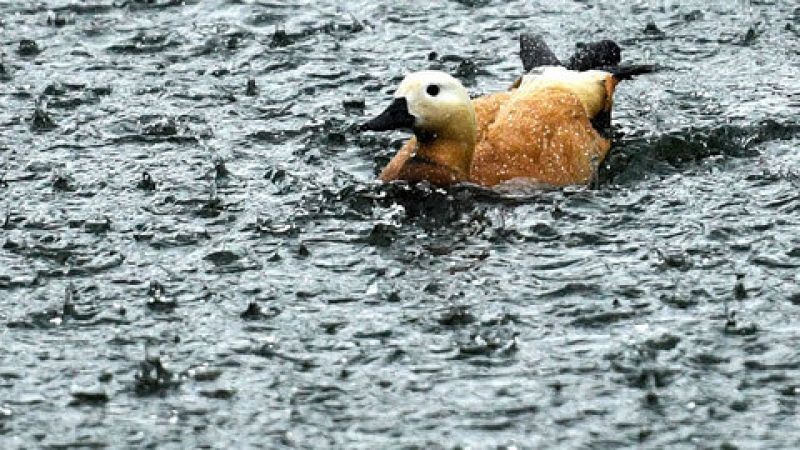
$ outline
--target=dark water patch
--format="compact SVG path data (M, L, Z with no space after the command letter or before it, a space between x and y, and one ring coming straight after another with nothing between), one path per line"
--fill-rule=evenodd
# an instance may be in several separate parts
M775 370L779 371L784 370L797 370L800 366L799 362L784 362L766 363L756 360L746 360L744 363L745 368L749 370L756 371L768 371Z
M30 126L32 131L48 131L57 128L57 125L45 108L41 105L37 105L35 109L32 117Z
M312 369L318 365L313 358L301 355L295 355L284 352L279 349L272 343L268 343L254 350L254 354L269 359L274 359L289 362L294 364L302 371L307 371Z
M47 104L48 108L67 109L75 109L83 105L92 105L100 102L101 97L111 95L111 87L105 86L88 87L81 83L53 82L45 87L43 91L43 95L48 96Z
M48 13L47 20L47 25L59 28L67 25L67 18L55 13L51 12L52 13Z
M143 190L148 191L154 191L157 187L157 183L153 179L151 175L145 170L142 174L141 179L137 182L136 187Z
M151 281L147 293L148 298L146 302L146 305L148 309L155 312L170 313L176 309L178 305L177 300L170 298L166 293L166 289L163 284L157 281Z
M218 250L220 251L215 251L206 255L203 259L209 261L218 266L228 265L238 261L242 256L230 250Z
M115 124L113 141L118 144L137 143L155 143L159 142L178 143L199 143L202 138L202 129L194 129L193 124L198 120L191 116L178 116L154 114L146 114L139 117L135 121L131 120Z
M251 78L247 80L245 95L250 96L257 96L259 92L256 81Z
M205 56L220 53L226 54L235 52L238 49L246 45L247 41L255 38L255 35L243 29L234 29L232 30L226 30L223 32L217 31L214 36L210 37L199 47L192 51L193 56Z
M159 136L173 136L178 134L178 124L174 117L163 117L155 116L153 117L144 117L140 118L140 122L143 126L142 132L144 135Z
M120 43L114 44L107 47L106 50L112 54L129 55L153 55L162 53L167 50L174 50L184 45L186 43L181 39L168 33L162 34L148 34L140 32Z
M725 324L723 330L724 334L734 336L742 336L744 337L756 335L760 331L758 325L751 322L747 322L740 318L738 320L732 312Z
M710 365L725 364L730 362L730 358L721 357L717 355L709 353L699 353L694 355L690 358L693 363L700 365Z
M273 49L280 49L293 46L297 44L303 43L309 38L319 34L324 34L339 38L346 38L361 32L365 30L365 24L358 20L356 17L351 15L349 21L342 22L338 21L329 21L317 25L305 27L298 31L287 31L285 25L277 25L274 30L269 41L269 47ZM254 20L259 25L263 24L264 15L258 17ZM266 19L272 19L268 15Z
M677 336L669 334L664 334L664 335L649 339L644 343L647 347L653 350L660 351L669 351L674 349L680 344L681 338Z
M293 38L282 28L276 28L276 29L272 36L270 43L270 47L274 48L277 47L285 47L291 45L297 37Z
M192 0L125 0L120 3L115 5L115 7L123 7L128 8L132 11L147 10L157 10L175 8L198 3Z
M193 246L211 238L207 230L203 229L171 231L165 234L155 231L151 231L146 229L142 229L134 233L133 237L136 241L143 242L147 242L153 249L162 249L174 247Z
M138 369L134 375L134 392L138 395L143 396L168 393L167 392L177 388L181 383L173 372L167 369L162 362L160 357L153 357L147 356L139 365Z
M270 307L266 312L257 302L250 302L247 307L247 309L240 314L240 317L245 320L263 320L272 318L280 314L280 309L274 307Z
M758 255L760 256L755 256L752 260L753 264L764 266L770 268L783 268L790 269L800 267L800 262L796 262L788 261L783 258L763 255Z
M600 294L602 292L596 284L592 284L580 282L569 282L571 283L566 283L555 289L540 295L544 299L552 299L570 297L574 296L589 297Z
M77 190L74 184L74 180L69 175L59 171L54 171L51 176L51 184L52 188L56 191L67 192L73 192Z
M573 321L572 324L578 326L603 326L623 320L626 320L636 316L636 311L607 311L609 312L604 312L587 315L578 318Z
M212 390L200 390L199 393L201 396L206 397L212 399L227 400L233 398L236 394L236 390L223 388L219 388Z
M86 84L76 83L69 83L55 82L47 85L43 90L43 94L47 95L52 96L64 95L70 92L78 91L82 91L86 88Z
M454 2L462 5L466 7L475 8L484 7L491 4L491 0L453 0Z
M270 10L259 11L247 17L245 20L247 24L255 26L263 26L276 25L285 22L286 15L280 12L274 12Z
M601 179L612 182L618 177L624 177L627 166L632 166L637 173L648 171L658 171L657 162L665 162L674 168L680 168L714 156L722 155L738 158L753 158L760 154L758 147L766 142L792 139L800 135L800 124L780 122L767 120L755 125L745 126L725 125L708 129L694 128L677 132L661 134L654 138L625 138L617 142L601 172Z
M476 320L475 316L470 313L469 309L465 306L452 306L438 317L437 320L441 325L450 326L462 326L473 322Z
M458 334L456 338L456 346L457 350L456 359L468 359L473 364L481 365L510 364L503 360L516 352L518 345L517 337L518 333L512 329L506 328L498 328L481 331Z
M660 301L670 306L681 309L684 309L698 305L698 299L692 295L668 294L663 294L660 299Z
M481 66L486 62L470 57L464 57L456 55L443 55L434 60L430 65L430 70L441 70L450 73L460 81L467 87L474 86L476 79L480 76L488 75L488 72Z
M32 57L41 54L42 50L37 42L33 40L29 39L23 39L19 41L17 50L17 54L23 57Z
M262 130L253 133L248 137L252 140L273 144L280 144L291 138L303 135L306 133L300 130L290 130L270 131Z
M25 13L38 13L51 11L57 14L65 13L70 14L74 14L78 16L87 15L99 15L108 13L114 10L114 8L123 5L116 5L113 3L81 4L83 3L69 3L64 5L43 5L39 7L43 9L26 10Z
M72 400L69 404L71 406L100 406L106 404L110 399L108 394L103 389L91 389L79 388L81 389L76 389L71 392Z
M63 321L63 316L61 312L57 310L49 310L47 311L33 313L26 319L13 320L7 323L7 326L12 329L18 328L29 329L46 329L59 326Z
M3 56L4 55L0 54L0 81L8 81L12 79L12 69L8 64L3 61Z

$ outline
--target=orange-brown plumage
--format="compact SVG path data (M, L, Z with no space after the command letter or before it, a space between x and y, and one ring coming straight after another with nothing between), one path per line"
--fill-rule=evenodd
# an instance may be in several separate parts
M535 95L512 99L504 104L493 118L486 118L490 121L483 139L478 141L471 167L469 181L484 186L492 186L512 179L521 178L556 186L587 183L610 148L610 141L602 137L593 127L581 103L576 96L565 90L553 88L543 90Z
M400 180L417 181L426 180L437 185L447 185L465 181L485 186L492 186L515 179L525 179L533 182L559 186L588 183L611 147L610 140L599 133L591 121L601 114L610 114L614 90L618 81L612 73L601 71L576 72L561 68L547 68L539 73L527 76L512 91L497 93L471 100L461 93L462 104L438 95L440 85L455 91L463 88L457 81L439 73L422 72L406 77L395 98L409 99L410 116L416 136L407 142L381 173L380 178L384 181ZM435 96L425 92L436 83ZM462 118L464 123L454 123L451 116ZM470 120L463 120L470 114L475 116Z
M436 185L448 185L469 180L469 174L463 158L459 155L461 145L455 140L439 140L431 145L420 147L416 137L412 137L401 149L384 169L380 175L382 181L404 180L414 182L426 180ZM412 155L420 155L425 154L426 159L421 162L416 162Z
M443 185L465 181L476 182L471 179L470 174L474 169L474 163L469 163L469 170L460 169L442 170L442 166L450 168L457 167L461 159L458 149L458 143L452 140L439 139L431 145L420 148L417 138L412 136L383 170L379 178L385 182L402 179L413 182L427 180L434 184ZM485 141L488 130L501 106L509 100L511 94L507 92L502 92L481 97L472 101L476 118L476 143ZM409 156L424 152L426 157L438 164L408 164ZM449 181L444 183L438 181Z

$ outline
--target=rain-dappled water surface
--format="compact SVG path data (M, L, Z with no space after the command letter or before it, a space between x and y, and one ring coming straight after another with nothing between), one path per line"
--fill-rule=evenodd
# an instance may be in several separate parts
M104 0L82 1L4 1L0 7L0 441L2 448L39 446L402 447L515 445L519 447L792 447L800 443L799 269L800 265L800 96L800 10L793 1L672 2L498 1L401 2ZM572 53L576 42L612 37L622 45L624 61L659 63L661 71L620 86L615 114L616 147L595 186L552 191L454 189L378 185L373 178L407 136L357 133L357 125L383 108L404 71L435 67L457 75L475 95L505 89L521 71L516 40L520 32L542 33L561 57Z

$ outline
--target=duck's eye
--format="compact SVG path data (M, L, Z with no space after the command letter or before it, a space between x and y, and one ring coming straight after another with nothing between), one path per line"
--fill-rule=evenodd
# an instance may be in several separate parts
M434 84L427 86L426 91L430 96L436 96L439 94L440 90L439 86Z

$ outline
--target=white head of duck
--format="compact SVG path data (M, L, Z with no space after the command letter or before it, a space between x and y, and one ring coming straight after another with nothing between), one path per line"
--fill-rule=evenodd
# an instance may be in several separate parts
M475 112L468 92L458 80L443 71L426 70L408 74L395 91L393 103L382 113L362 126L363 130L380 131L403 129L413 131L420 141L454 138L461 140L474 140L476 124Z

